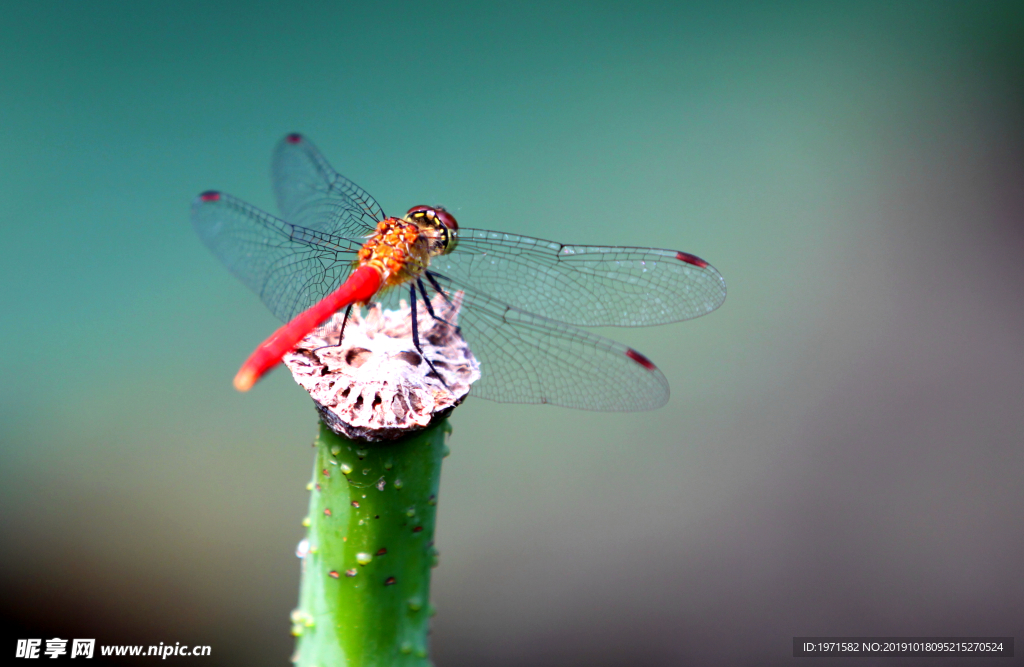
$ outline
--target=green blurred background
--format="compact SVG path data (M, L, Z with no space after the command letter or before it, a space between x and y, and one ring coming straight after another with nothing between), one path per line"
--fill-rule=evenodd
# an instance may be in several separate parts
M230 388L238 364L278 323L208 252L188 224L188 206L195 193L215 187L274 211L268 173L271 148L288 131L302 131L391 213L423 202L448 205L463 224L581 243L663 246L704 256L726 276L731 294L720 312L683 325L603 332L650 355L673 384L670 404L651 414L600 414L471 400L455 412L440 504L433 654L438 665L568 665L789 664L793 635L1024 635L1024 408L1024 12L1020 3L176 3L5 2L0 20L0 596L8 652L16 637L95 637L100 644L211 644L207 665L284 665L291 651L288 616L297 599L298 559L316 416L307 396L280 370L246 396Z

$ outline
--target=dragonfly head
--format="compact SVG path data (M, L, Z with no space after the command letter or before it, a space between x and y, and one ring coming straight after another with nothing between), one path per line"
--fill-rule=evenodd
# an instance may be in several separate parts
M439 206L421 206L413 206L406 214L406 220L412 222L425 229L435 231L434 240L431 251L432 255L446 254L454 250L457 243L458 231L458 223L452 214Z

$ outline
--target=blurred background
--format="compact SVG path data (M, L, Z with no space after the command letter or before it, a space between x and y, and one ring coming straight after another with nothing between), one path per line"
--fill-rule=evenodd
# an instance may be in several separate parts
M451 207L462 224L578 243L663 246L704 256L725 275L730 291L723 309L693 322L647 329L601 331L650 355L673 384L669 406L644 414L602 414L470 400L455 412L440 504L432 657L439 666L790 664L794 635L1013 635L1024 639L1024 261L1024 6L1020 3L353 3L61 2L5 2L0 32L0 604L7 652L18 637L95 637L100 644L178 642L213 646L203 665L286 665L292 646L287 615L294 608L316 416L308 396L280 369L247 396L230 387L236 368L278 322L202 245L187 220L192 196L214 187L274 211L268 172L272 146L288 131L306 132L339 170L374 194L389 213L425 202Z

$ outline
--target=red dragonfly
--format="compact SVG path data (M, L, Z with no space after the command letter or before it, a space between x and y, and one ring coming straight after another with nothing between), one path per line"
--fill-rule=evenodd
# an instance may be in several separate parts
M724 278L706 261L682 251L627 247L570 245L501 232L460 228L453 215L441 207L415 206L402 218L389 217L366 191L334 170L307 137L290 133L276 146L272 163L273 183L282 218L275 217L226 194L208 190L194 199L191 219L198 234L215 255L286 324L257 349L240 370L234 385L245 392L299 341L340 310L377 301L390 308L407 297L412 313L414 345L420 346L415 324L418 301L432 317L431 298L463 293L458 327L481 366L481 375L470 394L501 402L552 404L579 409L625 411L653 409L668 402L669 383L652 362L639 352L578 327L655 325L690 319L712 312L723 303L726 293Z

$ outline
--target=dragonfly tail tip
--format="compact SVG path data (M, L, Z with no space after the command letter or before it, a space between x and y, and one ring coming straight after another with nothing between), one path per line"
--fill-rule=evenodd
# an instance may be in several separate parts
M251 368L243 367L238 373L234 379L233 383L235 388L241 392L246 392L254 386L258 379L258 375Z

